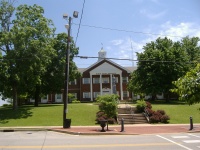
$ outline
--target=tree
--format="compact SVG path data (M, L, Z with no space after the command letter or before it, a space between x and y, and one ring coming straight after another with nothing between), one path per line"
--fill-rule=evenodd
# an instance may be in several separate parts
M176 93L179 94L179 99L185 101L189 104L191 105L192 104L199 103L200 101L200 64L196 64L198 65L193 69L186 73L186 75L180 78L176 81L173 82L173 84L177 87L173 89L171 91Z
M42 84L42 93L44 94L53 93L57 93L62 91L60 90L64 88L64 81L65 63L66 65L65 59L65 55L67 48L67 39L68 35L65 33L59 33L54 39L54 45L53 47L56 55L55 55L50 59L52 59L51 63L47 66L46 71L46 72L43 77ZM69 80L72 81L77 78L80 77L80 72L79 72L77 67L73 61L74 56L78 54L78 48L76 48L74 43L73 39L71 39L70 50L70 63L69 68Z
M35 93L35 105L36 107L39 98L41 81L41 76L45 73L46 69L46 65L47 65L51 62L51 58L54 54L52 43L52 36L54 33L55 29L54 29L52 21L47 19L43 16L44 11L42 7L36 5L30 6L24 5L20 5L16 10L15 18L12 22L12 27L9 31L4 33L1 39L2 47L6 49L4 49L5 54L4 57L5 61L2 63L5 63L4 70L6 67L6 74L2 76L4 77L8 76L6 81L4 85L3 94L6 94L8 97L11 96L10 89L12 89L13 101L14 103L13 106L15 110L17 107L17 99L18 95L27 93L31 91ZM5 89L6 85L9 88Z
M188 37L184 38L182 42L176 41L178 42L173 42L173 41L167 38L159 38L154 42L147 43L146 46L143 47L144 51L143 53L137 53L138 59L139 61L137 70L132 73L131 78L131 79L128 86L129 90L130 90L136 93L143 93L151 95L152 95L153 100L155 98L156 94L160 93L164 93L166 95L166 99L169 100L170 89L174 87L173 86L172 81L176 81L179 77L183 76L189 69L191 65L186 62L190 62L190 55L187 50L189 45L192 52L192 49L199 49L199 48L196 44L192 44L188 42L187 43L187 48L185 42L188 41L194 41ZM197 38L196 41L198 41Z
M63 33L59 34L55 37L55 28L52 21L44 17L44 9L37 5L30 6L26 5L21 5L16 9L15 18L12 22L12 26L7 30L2 32L0 41L2 50L5 54L3 57L2 61L0 63L1 67L0 78L2 81L0 90L6 97L13 98L13 108L16 109L17 107L17 98L21 97L34 98L35 100L35 106L38 106L38 102L41 97L51 92L60 92L63 87L64 83L65 54L67 45L67 34ZM73 61L73 57L78 54L78 48L76 48L72 38L71 40L70 49L70 79L72 80L80 75L74 62ZM4 11L8 11L7 9Z
M13 60L9 59L9 57L6 61L6 58L8 53L12 53L13 47L13 45L10 39L10 33L9 35L12 21L11 23L11 18L15 9L12 4L4 0L2 0L0 3L0 49L1 53L0 68L0 92L6 97L13 97L13 105L15 109L17 107L17 103L16 98L17 100L17 96L16 92L14 92L16 88L15 89L16 78L14 70L14 65ZM6 54L2 56L2 52ZM12 92L12 93L10 92L11 90Z

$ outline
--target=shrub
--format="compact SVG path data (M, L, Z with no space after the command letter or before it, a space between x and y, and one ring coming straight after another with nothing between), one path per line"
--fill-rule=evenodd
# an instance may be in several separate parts
M163 110L158 110L156 111L163 115L165 115L165 111Z
M71 103L80 103L80 101L75 99L71 101L73 102Z
M161 123L168 123L168 120L170 120L170 117L166 115L163 115L160 119Z
M137 100L136 103L137 112L139 113L144 112L144 108L146 107L146 103L143 99L141 100Z
M152 116L155 111L154 111L151 109L147 107L146 106L146 110L150 118L150 116Z
M146 101L146 107L150 109L152 108L152 106L150 102Z
M99 104L99 107L100 111L104 112L108 117L108 118L112 118L116 116L117 112L117 108L118 100L119 96L114 94L110 95L102 95L97 97L96 99Z
M104 112L100 111L96 113L96 120L94 120L98 123L96 124L100 124L100 121L105 120L107 120L109 124L113 124L117 122L116 121L114 118L108 118L106 114Z
M158 112L154 112L150 118L148 119L150 119L150 123L156 123L160 122L160 120L161 116L163 115Z

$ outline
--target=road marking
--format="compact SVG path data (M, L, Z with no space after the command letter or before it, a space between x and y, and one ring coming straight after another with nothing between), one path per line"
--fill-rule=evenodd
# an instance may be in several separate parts
M199 138L200 138L200 136L198 136L193 134L189 134L187 135L193 136Z
M158 135L155 135L170 142L175 144L188 150L193 150L185 146L171 140L162 136Z
M185 140L182 142L189 143L200 143L200 140Z
M101 148L118 147L141 147L158 146L163 146L174 145L171 143L148 143L144 144L146 143L143 143L139 144L102 144L86 145L59 145L43 146L44 147L40 146L0 146L0 149L37 149L42 147L42 149L48 148L54 149L58 149L75 148L97 148L101 147Z
M172 138L190 138L187 136L172 136Z

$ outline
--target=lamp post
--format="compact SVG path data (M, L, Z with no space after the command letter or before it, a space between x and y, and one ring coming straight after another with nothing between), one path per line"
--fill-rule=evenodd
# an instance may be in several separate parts
M63 99L64 106L63 111L63 128L70 128L71 123L71 119L66 119L66 118L68 111L67 107L68 101L68 91L69 75L69 71L70 55L70 45L71 39L70 34L71 26L71 22L72 18L70 16L69 19L69 24L64 26L68 29L67 46L66 53L65 58L66 56L65 74L64 88ZM78 12L76 11L74 11L73 16L75 18L79 17L78 16ZM67 19L69 15L65 14L63 16L64 19Z

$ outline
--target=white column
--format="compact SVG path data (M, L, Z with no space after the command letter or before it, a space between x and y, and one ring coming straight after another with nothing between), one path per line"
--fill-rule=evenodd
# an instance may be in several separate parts
M112 74L110 74L110 85L111 89L110 87L111 91L111 94L113 94L113 85L112 78Z
M121 100L123 100L123 90L122 81L123 83L122 78L122 74L120 74L120 89L121 93L120 91L121 95Z
M93 85L92 87L93 84L92 79L92 75L90 73L90 93L91 101L93 101Z
M102 95L102 74L100 74L100 95Z

